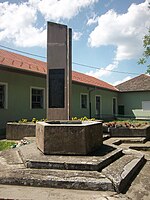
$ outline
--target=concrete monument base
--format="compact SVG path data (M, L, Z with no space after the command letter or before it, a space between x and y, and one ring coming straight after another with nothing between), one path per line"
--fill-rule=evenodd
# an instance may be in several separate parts
M100 122L87 121L85 122L75 123L75 121L52 121L48 122L37 122L36 127L36 137L37 147L45 154L76 155L86 155L97 149L101 146L103 142L103 138L102 123Z

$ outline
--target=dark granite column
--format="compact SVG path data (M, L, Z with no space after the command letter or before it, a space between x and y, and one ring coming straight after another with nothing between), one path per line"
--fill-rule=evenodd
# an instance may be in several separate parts
M72 73L72 30L70 29L65 25L48 22L47 43L47 108L47 118L50 120L69 120L71 115L70 111L71 101L71 95Z

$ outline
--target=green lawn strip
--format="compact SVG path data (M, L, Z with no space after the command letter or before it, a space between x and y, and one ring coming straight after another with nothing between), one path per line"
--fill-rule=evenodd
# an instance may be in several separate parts
M0 142L0 151L6 150L11 148L11 146L12 146L16 143L13 141L8 141L4 140L6 141L3 140L1 141Z

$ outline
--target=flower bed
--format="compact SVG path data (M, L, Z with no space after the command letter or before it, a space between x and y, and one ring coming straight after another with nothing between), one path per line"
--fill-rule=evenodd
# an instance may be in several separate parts
M108 132L113 137L146 137L148 140L150 137L150 123L148 122L131 121L115 121L111 122L108 122L103 124L103 132Z

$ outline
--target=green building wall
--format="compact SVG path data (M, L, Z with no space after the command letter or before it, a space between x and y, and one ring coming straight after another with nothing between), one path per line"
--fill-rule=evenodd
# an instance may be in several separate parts
M118 105L124 106L124 116L127 117L131 117L136 118L145 117L149 116L150 118L150 111L143 111L142 106L142 101L150 101L150 91L143 91L139 92L139 91L137 92L125 92L119 93L118 98Z
M88 86L75 83L73 83L72 86L72 116L74 117L78 117L78 118L86 116L86 117L90 118L96 118L96 109L95 100L96 96L100 96L101 100L100 119L110 118L114 117L113 112L112 106L113 102L113 98L116 98L116 102L117 104L118 92L115 92L103 89L100 89L92 87L88 87ZM88 105L87 109L85 109L81 108L80 102L80 98L81 94L87 94L88 96ZM91 117L90 114L90 107L89 102L91 102ZM116 108L116 112L117 114L117 110Z
M15 70L0 70L0 82L7 84L8 94L8 105L6 109L0 109L0 132L4 131L7 121L17 121L23 118L31 119L34 117L38 119L46 118L46 93L45 95L45 109L31 109L30 106L31 101L30 88L33 87L45 88L45 93L46 91L46 76ZM85 85L79 84L73 81L72 88L72 117L76 117L80 118L84 116L91 118L96 117L95 108L95 95L99 95L101 99L101 113L100 117L101 119L105 118L109 118L113 117L112 110L112 97L117 99L118 93L109 90L99 89ZM81 94L88 94L88 109L82 109L80 105L80 98ZM89 102L91 102L91 115L90 113L90 109Z
M35 117L38 119L45 118L46 116L46 104L44 109L31 109L30 106L30 100L31 96L30 93L30 89L31 87L35 87L46 88L46 81L44 76L31 74L27 73L24 73L20 71L17 72L13 71L8 71L0 70L0 82L6 83L7 85L7 108L5 109L0 109L0 132L3 132L7 121L14 121L19 120L23 118L31 119Z
M34 117L38 119L46 118L46 77L45 75L17 70L3 69L3 67L0 71L0 83L4 83L7 84L8 93L7 100L7 108L3 109L0 109L0 134L5 131L6 123L9 121L17 121L23 118L31 119ZM95 100L96 96L100 96L100 114L99 119L109 119L115 117L113 116L118 116L118 109L117 111L118 106L124 106L124 117L132 117L137 118L143 116L150 118L150 111L143 111L142 106L142 101L150 101L150 91L136 92L117 92L113 91L90 86L84 84L80 84L76 82L72 83L71 108L71 117L76 117L80 118L85 116L89 118L97 118L96 111L96 102ZM45 88L45 105L44 109L31 109L31 87L36 88ZM81 98L81 94L87 94L88 102L88 107L83 109L80 104ZM113 114L113 98L117 99L116 100L116 115Z
M19 70L6 70L0 69L0 83L7 83L8 95L7 100L8 100L6 109L0 109L0 134L4 133L7 121L17 121L23 118L31 119L34 117L38 119L46 118L46 76L35 73L30 73ZM117 110L118 106L124 106L124 116L136 117L147 116L150 118L150 112L144 111L142 109L142 101L150 101L150 92L129 92L121 93L104 89L94 87L83 84L80 84L76 82L73 82L72 87L72 94L71 99L72 97L71 109L72 107L71 117L76 117L80 118L85 116L89 118L97 118L96 111L96 102L95 100L96 96L100 96L100 114L99 119L109 119L114 117L113 110L113 99L116 98L116 117L119 110ZM30 91L31 87L38 88L45 88L45 105L44 109L31 109L30 102L31 104L31 96ZM88 102L88 107L83 109L80 104L81 98L81 94L87 94Z

